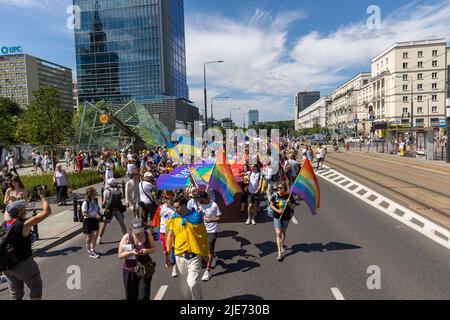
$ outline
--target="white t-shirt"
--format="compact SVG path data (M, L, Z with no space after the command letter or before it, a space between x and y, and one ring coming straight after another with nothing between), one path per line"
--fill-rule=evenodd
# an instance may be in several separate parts
M291 166L290 175L291 176L295 177L297 174L299 166L299 163L295 160L290 159L285 162Z
M218 206L215 202L211 201L210 203L205 205L200 205L203 210L205 215L205 219L211 219L213 220L218 218L222 214ZM218 222L214 222L206 223L205 221L206 230L207 228L207 233L217 233L218 231Z
M173 206L169 206L165 205L161 208L160 215L160 233L165 233L166 231L166 221L168 221L172 216L175 212L175 208Z
M322 148L318 148L316 151L316 158L319 159L323 158L325 156L324 149Z
M251 193L256 193L258 189L261 178L261 174L259 172L257 173L251 172L249 175L249 186L248 191Z
M139 183L140 198L140 202L141 201L146 204L151 204L153 201L152 197L152 193L154 189L154 187L150 182L146 181L143 181Z
M91 200L89 204L89 211L88 209L88 205L87 201L84 201L82 204L82 212L87 212L88 216L95 218L100 211L100 209L98 205L97 200Z
M196 202L195 199L190 199L187 204L187 206L188 210L192 211L193 210L197 210L198 212L199 206Z

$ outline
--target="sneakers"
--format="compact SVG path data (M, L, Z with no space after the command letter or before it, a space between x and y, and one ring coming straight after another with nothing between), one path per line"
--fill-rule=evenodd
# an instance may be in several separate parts
M252 225L256 225L256 222L253 218L251 221Z
M175 265L173 266L172 275L173 279L174 278L178 276L177 269Z
M98 245L102 244L101 238L99 236L96 241L97 246Z
M93 250L92 250L90 251L89 252L89 257L92 258L97 259L101 257Z
M6 283L7 281L7 277L5 275L1 275L0 278L0 284Z
M202 281L209 281L211 278L211 272L208 270L206 270L202 278Z
M247 218L246 225L250 225L251 221L250 217L248 220Z

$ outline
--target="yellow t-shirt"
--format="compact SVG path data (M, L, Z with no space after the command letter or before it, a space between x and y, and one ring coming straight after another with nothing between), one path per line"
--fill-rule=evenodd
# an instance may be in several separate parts
M167 230L171 230L174 234L174 247L175 255L181 255L185 253L194 253L198 255L206 257L209 252L208 241L208 237L205 224L203 223L196 225L187 222L183 227L182 222L182 218L178 217L172 217L167 223Z

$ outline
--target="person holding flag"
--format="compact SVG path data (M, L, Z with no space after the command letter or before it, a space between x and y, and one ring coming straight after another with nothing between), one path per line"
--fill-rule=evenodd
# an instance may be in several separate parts
M287 229L290 221L294 214L295 206L290 199L291 195L287 191L287 186L285 182L281 182L278 186L277 191L272 196L270 200L270 207L273 212L273 218L276 235L276 240L278 249L278 253L277 260L281 262L283 261L285 255L285 251L284 247Z

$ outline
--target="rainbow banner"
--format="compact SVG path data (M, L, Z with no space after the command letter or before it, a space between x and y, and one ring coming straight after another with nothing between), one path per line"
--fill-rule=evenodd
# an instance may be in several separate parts
M242 192L240 187L233 177L233 173L231 167L228 163L222 163L216 162L210 178L209 185L212 189L220 193L224 201L225 205L229 205L233 202L235 194Z
M191 177L195 185L198 189L202 191L206 191L208 187L208 183L206 182L205 181L197 170L193 167L189 165L188 166L188 167L190 171Z
M291 193L299 195L306 203L310 210L313 215L317 214L320 207L320 189L318 181L310 162L306 157L300 172L291 188Z

